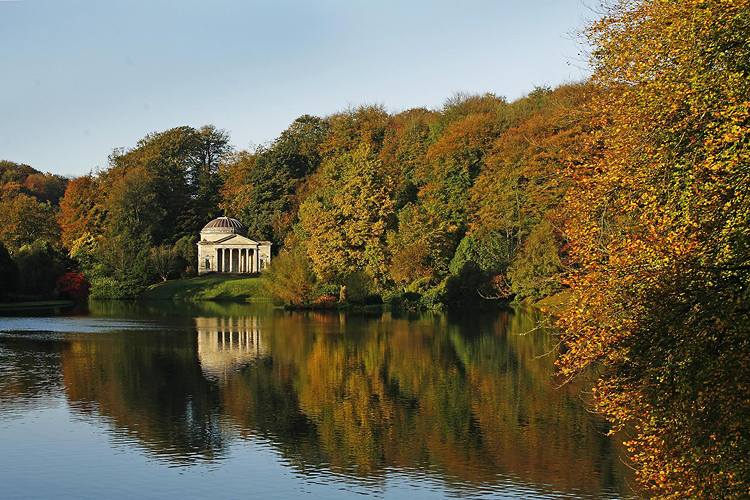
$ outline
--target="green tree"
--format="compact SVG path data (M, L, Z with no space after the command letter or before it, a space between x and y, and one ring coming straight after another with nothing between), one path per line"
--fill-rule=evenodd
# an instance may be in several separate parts
M178 262L177 259L178 255L174 248L163 245L150 249L149 262L151 269L161 278L163 282L167 281L170 275L174 273L177 269Z
M104 187L107 209L121 226L121 230L133 230L147 234L157 243L168 242L173 243L182 236L193 234L211 217L216 216L220 187L219 164L231 151L227 133L212 126L206 126L199 130L184 126L148 135L137 144L135 148L125 151L116 150L110 157L110 168L104 176Z
M0 300L5 300L9 294L16 291L18 284L18 267L11 257L8 251L4 245L0 242L0 274L3 278L0 282Z
M547 219L533 227L530 235L524 242L507 274L512 290L518 299L529 297L535 299L539 299L552 294L560 289L560 276L564 268L560 252L561 245L556 236L554 227Z
M198 264L197 249L196 245L198 241L198 235L192 235L190 236L185 236L178 240L175 245L176 259L176 267L180 272L182 277L188 277L197 275Z
M203 223L221 215L219 207L221 200L222 179L220 173L220 164L229 157L233 150L228 132L210 125L205 125L195 132L195 138L189 153L190 159L187 174L187 181L192 203L191 209L195 222L196 227Z
M295 212L298 205L297 193L305 177L316 171L321 160L318 148L325 136L328 123L319 118L306 115L299 118L268 147L260 147L253 153L241 152L231 157L224 165L223 173L225 180L223 192L223 205L228 213L244 222L250 234L259 239L267 239L276 244L281 244L295 221Z
M46 241L38 240L32 244L22 246L18 251L14 252L13 259L18 268L19 276L24 278L18 281L18 292L24 295L40 298L53 298L56 286L57 279L67 271L67 264L64 256Z

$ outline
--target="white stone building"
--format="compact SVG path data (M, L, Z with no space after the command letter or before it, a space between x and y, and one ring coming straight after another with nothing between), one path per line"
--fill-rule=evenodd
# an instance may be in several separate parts
M215 272L222 273L258 273L267 267L271 259L271 243L267 241L255 241L247 237L247 227L236 219L225 217L219 217L206 224L200 233L200 240L197 244L198 248L198 275Z

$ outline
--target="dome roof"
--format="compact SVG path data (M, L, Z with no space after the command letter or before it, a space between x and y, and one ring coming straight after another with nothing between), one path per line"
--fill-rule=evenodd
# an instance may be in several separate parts
M205 225L201 232L212 233L241 234L246 234L247 228L243 223L236 219L224 216L225 217L219 217L211 221Z

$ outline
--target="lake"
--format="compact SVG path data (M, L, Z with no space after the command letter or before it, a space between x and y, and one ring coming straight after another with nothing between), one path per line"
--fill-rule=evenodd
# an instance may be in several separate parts
M473 315L312 312L286 312L263 305L93 302L87 310L70 316L0 317L0 496L5 499L36 498L350 498L360 495L381 498L629 499L631 478L618 437L606 437L607 424L591 410L579 384L563 384L555 375L556 342L545 327L544 317L532 308Z

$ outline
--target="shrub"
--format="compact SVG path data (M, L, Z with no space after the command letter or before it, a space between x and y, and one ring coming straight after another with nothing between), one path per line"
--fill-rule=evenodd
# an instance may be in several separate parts
M59 293L64 297L75 299L75 300L88 298L91 292L91 285L88 281L82 274L73 271L65 274L58 278L57 283Z
M145 287L142 283L134 281L122 281L109 277L99 277L92 279L91 298L98 299L131 299L136 297L144 291Z
M438 285L427 290L422 296L420 300L422 307L429 309L434 309L438 310L443 309L445 302L444 303L445 295L445 282L443 282Z
M363 300L364 305L382 305L383 303L383 299L381 295L376 293L373 293L366 295Z
M315 278L312 271L309 258L303 250L297 249L292 251L283 252L273 261L265 273L264 287L269 295L276 304L283 305L290 304L296 306L300 306L309 302L314 295Z
M371 277L367 273L360 271L348 275L345 281L347 301L356 304L364 304L366 299L372 292L373 285Z
M333 295L327 294L317 297L319 298L315 299L311 305L315 309L333 309L337 302L337 297Z

